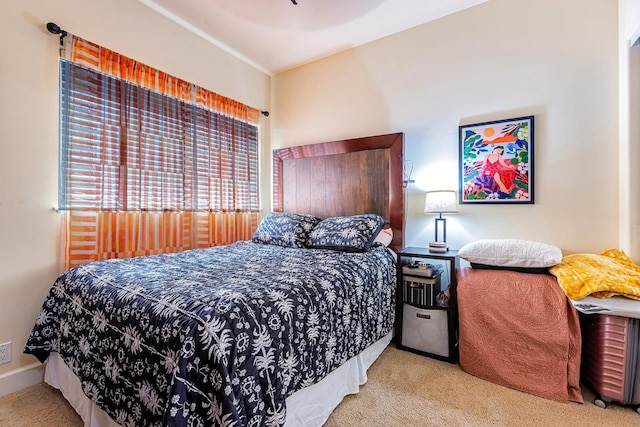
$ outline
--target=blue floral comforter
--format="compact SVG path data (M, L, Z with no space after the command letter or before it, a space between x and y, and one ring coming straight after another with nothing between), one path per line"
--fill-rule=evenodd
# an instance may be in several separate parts
M153 256L95 262L70 269L56 280L43 306L24 350L44 361L51 351L56 351L80 379L84 392L121 425L237 426L282 425L286 419L285 398L295 391L315 383L346 361L389 332L394 322L396 275L393 257L385 248L377 247L366 253L352 253L324 250L286 248L242 241L226 246Z

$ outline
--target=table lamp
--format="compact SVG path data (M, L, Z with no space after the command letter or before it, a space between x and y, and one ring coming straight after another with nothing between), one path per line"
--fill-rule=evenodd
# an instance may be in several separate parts
M446 243L446 218L443 218L442 213L457 213L456 199L456 195L455 191L449 190L438 190L436 191L429 191L426 193L424 213L429 214L435 213L439 215L435 220L435 241L428 244L430 252L446 252L448 249ZM439 231L438 231L440 224L442 228L441 241L439 238Z

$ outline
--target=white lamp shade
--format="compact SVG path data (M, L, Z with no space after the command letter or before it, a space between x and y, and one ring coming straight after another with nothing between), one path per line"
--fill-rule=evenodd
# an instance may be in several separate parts
M440 190L436 191L430 191L426 193L424 213L457 213L456 196L455 191L449 190Z

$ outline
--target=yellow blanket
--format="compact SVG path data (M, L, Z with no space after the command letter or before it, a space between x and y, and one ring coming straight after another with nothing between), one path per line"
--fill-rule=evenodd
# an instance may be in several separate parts
M589 295L600 298L605 298L618 295L633 299L640 300L640 267L621 251L617 249L607 249L599 255L593 254L574 254L563 257L562 262L550 269L550 273L557 277L558 282L566 294L570 299L577 300Z

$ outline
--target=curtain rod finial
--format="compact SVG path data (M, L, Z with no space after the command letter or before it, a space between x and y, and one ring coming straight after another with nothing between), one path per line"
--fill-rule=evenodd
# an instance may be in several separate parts
M61 47L63 45L64 37L68 36L67 35L67 32L63 30L56 24L52 22L46 23L46 27L49 32L53 34L59 34L60 36L60 43Z

